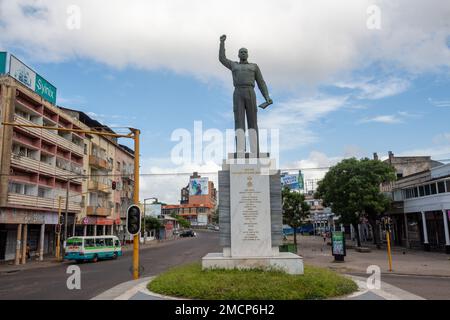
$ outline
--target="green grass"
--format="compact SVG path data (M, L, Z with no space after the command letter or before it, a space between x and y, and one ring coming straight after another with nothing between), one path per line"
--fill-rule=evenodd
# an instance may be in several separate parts
M241 300L245 299L266 300L288 300L323 299L352 293L357 290L357 286L353 281L327 269L309 266L305 266L304 275L290 275L280 271L244 270L202 270L200 263L194 263L173 268L158 276L148 284L148 289L153 292L171 296L195 299L228 300Z

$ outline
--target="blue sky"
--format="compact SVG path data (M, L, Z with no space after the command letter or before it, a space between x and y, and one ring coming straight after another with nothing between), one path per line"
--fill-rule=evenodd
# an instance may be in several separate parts
M383 158L390 149L397 155L430 155L435 159L450 159L450 89L450 28L447 20L450 15L450 5L445 0L425 4L420 1L348 1L344 6L323 0L315 4L299 1L287 1L280 5L277 1L250 2L242 7L244 13L238 13L215 2L193 1L188 5L178 1L133 1L130 6L119 0L107 2L71 1L17 1L13 4L0 0L0 49L15 54L58 88L58 104L83 111L120 132L125 130L117 127L132 126L142 129L142 172L159 174L197 170L209 172L217 170L220 164L196 163L180 166L171 162L171 151L176 144L170 137L175 129L184 128L192 132L195 121L202 121L204 129L216 128L222 131L233 128L231 74L217 60L219 37L223 32L229 36L226 43L228 58L235 60L238 47L245 46L249 49L249 60L259 64L275 104L268 109L259 111L260 128L280 129L280 165L284 168L305 168L330 166L346 156L371 157L375 151ZM148 176L143 178L141 196L156 196L168 202L178 201L179 188L187 184L186 176ZM380 9L381 29L370 29L366 22L373 17L367 9L374 4ZM67 26L75 11L69 9L74 2L80 13L80 29L72 29ZM310 171L310 178L320 177L324 171ZM271 19L270 25L259 23ZM258 102L263 100L258 92Z

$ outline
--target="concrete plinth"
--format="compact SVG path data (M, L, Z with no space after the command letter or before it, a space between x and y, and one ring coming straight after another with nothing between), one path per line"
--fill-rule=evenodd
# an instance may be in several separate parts
M304 274L303 258L292 253L284 252L280 252L277 256L265 257L250 257L246 258L242 257L224 257L223 253L209 253L202 258L202 269L269 269L274 269L281 270L289 274Z

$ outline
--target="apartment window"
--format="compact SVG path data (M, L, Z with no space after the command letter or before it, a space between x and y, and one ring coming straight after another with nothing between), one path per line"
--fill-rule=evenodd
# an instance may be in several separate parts
M117 161L117 166L116 170L119 171L121 170L121 166L120 168L121 164L120 161Z
M24 186L25 185L12 182L12 183L9 184L9 192L19 194L24 194Z
M446 180L445 182L446 184L446 188L447 192L450 192L450 180Z
M87 145L85 142L84 147L84 154L87 155L88 153L87 148L88 150Z
M429 186L431 186L431 194L433 195L437 193L436 183L433 183Z
M425 191L424 186L419 186L419 196L421 197L425 196Z
M419 195L418 194L418 189L419 188L415 187L413 189L413 195L416 199Z
M445 193L445 185L444 181L441 181L437 183L438 191L438 193Z
M40 157L40 161L48 164L52 165L52 157L48 156L49 155L43 154L41 153Z
M425 196L427 196L431 194L430 187L430 185L428 184L424 186L425 190Z

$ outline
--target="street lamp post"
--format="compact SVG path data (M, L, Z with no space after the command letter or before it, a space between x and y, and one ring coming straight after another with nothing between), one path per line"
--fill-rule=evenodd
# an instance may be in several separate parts
M144 227L144 243L145 245L146 237L146 227L145 223L146 211L146 201L148 200L152 200L153 198L154 202L152 203L158 203L158 199L154 197L149 197L151 198L145 198L144 201L144 213L143 217L144 221L143 225Z

